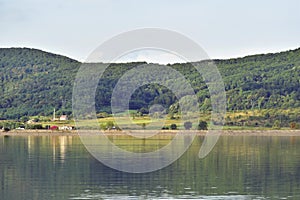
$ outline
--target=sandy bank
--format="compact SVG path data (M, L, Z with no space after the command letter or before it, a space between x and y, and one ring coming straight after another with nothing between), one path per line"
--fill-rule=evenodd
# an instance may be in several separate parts
M221 130L221 135L240 136L238 135L251 136L300 136L300 130L223 130L222 132ZM0 136L67 136L78 136L78 133L79 134L77 130L69 131L61 131L41 130L11 130L13 131L5 132L0 132ZM123 135L130 134L130 133L146 135L151 134L158 134L154 132L146 130L139 130L141 131L136 130L136 131L125 132L119 131L105 131L106 136L107 135ZM158 133L164 135L169 135L169 134L173 135L179 132L177 131L179 130L162 130ZM96 130L88 130L86 131L80 131L80 134L89 135L99 134L100 132ZM208 131L196 131L197 136L198 135L204 135L208 134ZM188 134L193 133L190 131L182 131L181 134Z

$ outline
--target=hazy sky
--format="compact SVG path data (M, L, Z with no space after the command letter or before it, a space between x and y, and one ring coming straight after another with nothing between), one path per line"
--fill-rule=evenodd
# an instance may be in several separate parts
M187 36L202 46L211 58L226 58L266 52L275 52L300 47L300 0L252 0L247 1L219 0L192 0L188 1L164 0L85 0L0 0L0 24L1 30L0 47L32 47L68 56L82 61L100 44L111 37L120 33L134 29L149 27L164 28L176 31Z

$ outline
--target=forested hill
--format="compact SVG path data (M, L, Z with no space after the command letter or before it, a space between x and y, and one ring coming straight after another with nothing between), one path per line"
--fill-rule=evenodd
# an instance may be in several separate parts
M81 63L66 57L49 53L34 49L22 48L2 48L0 52L0 118L4 119L7 118L16 119L25 115L51 115L53 108L57 109L59 114L63 112L71 115L73 82L77 71ZM271 108L281 108L285 109L290 108L300 107L300 49L272 54L266 54L249 56L242 58L223 60L214 60L219 69L225 84L227 95L228 110L241 110ZM132 96L132 100L129 106L133 109L147 110L149 105L156 103L164 104L166 108L170 108L168 112L175 112L174 110L177 100L172 93L166 88L156 85L146 85L135 92ZM104 76L99 82L96 105L98 111L105 111L109 112L110 100L112 89L124 72L142 63L128 63L126 64L112 64L106 71ZM183 74L188 79L195 90L199 99L201 110L210 110L209 94L207 89L200 76L190 63L169 65Z
M62 108L62 103L65 108L70 109L71 107L72 82L80 64L81 63L63 56L53 54L34 49L22 48L9 48L7 49L0 49L0 117L5 118L11 118L15 119L21 116L28 115L30 116L39 114L44 115L48 115L53 112L53 108L56 107L57 109Z

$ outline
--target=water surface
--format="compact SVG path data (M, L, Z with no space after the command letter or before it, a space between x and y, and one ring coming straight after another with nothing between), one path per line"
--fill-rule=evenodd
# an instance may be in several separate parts
M87 151L77 136L16 136L6 137L0 136L0 199L43 199L47 200L54 199L169 199L290 199L300 199L300 137L292 136L222 136L213 150L206 158L200 160L197 156L204 136L197 136L191 148L178 160L166 168L158 171L144 174L132 174L116 171L105 166L92 157ZM127 142L127 137L116 138L125 148L132 149L135 144L139 150L143 144Z

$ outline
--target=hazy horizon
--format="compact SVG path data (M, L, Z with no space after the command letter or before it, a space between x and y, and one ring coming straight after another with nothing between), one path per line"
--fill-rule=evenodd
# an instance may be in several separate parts
M124 63L139 62L143 62L167 65L165 64L183 63L190 62L184 60L177 57L176 58L177 60L170 61L166 59L162 60L159 60L162 62L156 62L158 61L154 58L157 56L156 53L151 54L149 51L145 51L147 52L143 52L143 54L129 54L129 56L124 56L119 59L116 60L109 63ZM209 58L212 60L221 60L234 59L243 58L248 56L252 56L264 54L271 54L284 52L299 49L300 47L300 46L295 48L289 49L284 49L279 51L273 52L260 52L252 54L244 55L236 57L220 58ZM13 48L25 48L39 50L49 53L67 57L74 60L81 62L86 62L83 60L79 60L75 58L70 57L66 55L44 49L40 49L32 47L17 47L14 46L10 47L0 47L1 50L1 48L3 49L8 48L6 49ZM97 62L87 62L90 63L100 63L101 61ZM202 60L197 60L200 61L204 61ZM143 58L145 59L140 59Z
M160 1L156 0L143 2L135 0L129 1L122 1L90 0L86 1L78 0L71 1L19 0L0 0L0 20L1 28L0 47L23 47L34 48L66 56L83 62L92 51L105 41L116 35L135 29L151 27L172 30L188 37L200 45L211 59L224 59L242 57L255 54L279 52L300 47L300 29L298 25L300 21L300 1L294 0L284 1L274 0L241 2L232 0L224 1L199 1L193 0L188 2L176 1ZM162 59L166 59L167 55L161 55ZM159 61L160 57L155 57Z

